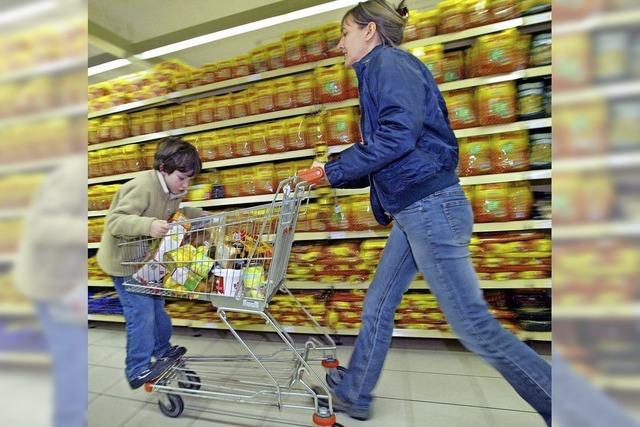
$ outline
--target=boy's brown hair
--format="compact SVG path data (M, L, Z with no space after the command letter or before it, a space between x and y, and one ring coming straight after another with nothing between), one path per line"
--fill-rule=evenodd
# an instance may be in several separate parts
M168 137L159 142L155 155L153 168L170 174L177 170L184 173L191 173L193 177L201 172L202 164L197 150L194 146L178 137Z

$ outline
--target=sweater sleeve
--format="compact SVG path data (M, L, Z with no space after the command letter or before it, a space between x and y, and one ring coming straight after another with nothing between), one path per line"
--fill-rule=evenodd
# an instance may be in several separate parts
M149 236L151 224L157 218L141 216L150 205L150 194L139 186L132 186L121 194L118 194L115 198L105 220L105 226L109 233L114 236Z

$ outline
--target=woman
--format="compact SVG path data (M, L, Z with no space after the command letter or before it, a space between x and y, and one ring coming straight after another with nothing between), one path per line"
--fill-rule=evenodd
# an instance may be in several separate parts
M408 12L401 4L396 11L383 0L372 0L361 3L345 14L342 23L342 37L338 46L344 52L346 65L354 67L359 81L362 141L342 152L340 158L323 165L327 179L334 188L353 188L369 186L372 208L377 221L382 224L394 223L375 276L367 292L362 313L362 324L346 374L332 392L334 408L358 419L370 418L371 393L377 383L392 337L395 311L417 272L422 272L454 332L468 349L482 357L500 372L516 391L538 411L549 425L551 421L551 367L531 349L506 330L489 314L467 249L473 228L473 213L460 185L455 171L458 155L457 141L449 125L447 108L435 82L426 67L416 57L396 47L401 43Z

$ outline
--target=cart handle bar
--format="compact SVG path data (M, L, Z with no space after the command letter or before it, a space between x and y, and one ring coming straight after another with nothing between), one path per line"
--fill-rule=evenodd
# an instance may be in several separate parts
M319 184L323 179L325 175L324 170L320 167L314 167L298 171L298 178L301 180L311 184Z

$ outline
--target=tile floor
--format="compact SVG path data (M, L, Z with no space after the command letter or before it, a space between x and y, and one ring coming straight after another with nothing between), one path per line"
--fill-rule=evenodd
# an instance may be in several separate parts
M342 414L338 414L338 421L345 426L396 427L456 427L460 426L489 427L513 426L526 427L545 427L544 422L511 388L492 367L451 340L395 339L386 361L381 379L375 391L374 417L366 422L355 421ZM312 426L310 411L285 409L281 412L275 407L245 404L233 404L192 397L185 398L186 408L179 418L168 418L158 408L158 393L147 393L141 389L133 391L129 388L124 377L125 337L123 325L96 322L89 331L89 427L131 427L136 426L175 427L234 426L250 427L295 426ZM196 331L186 328L175 328L172 343L187 346L191 355L241 354L241 349L230 334L220 331L204 330ZM278 347L274 335L249 333L243 336L260 352ZM353 343L352 338L342 338L343 344L338 347L338 355L344 364L348 362ZM550 347L546 343L534 347L549 361ZM242 412L246 418L233 417L232 412Z

